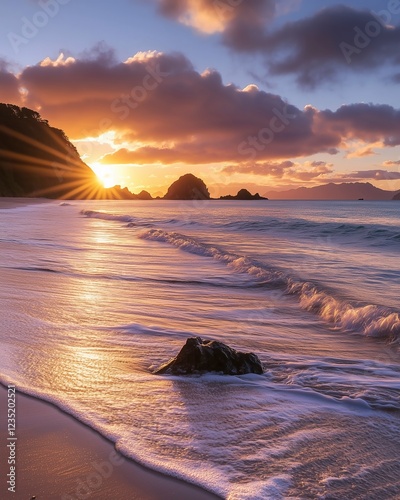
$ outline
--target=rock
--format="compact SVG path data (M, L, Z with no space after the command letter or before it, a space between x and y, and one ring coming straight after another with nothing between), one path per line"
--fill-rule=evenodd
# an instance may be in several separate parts
M213 340L203 340L199 337L193 337L187 339L186 343L177 356L160 367L154 374L171 374L178 375L209 372L220 372L230 375L240 375L250 373L263 374L263 367L259 359L255 354L239 352L233 349L221 342Z
M391 199L394 200L400 200L400 192L399 192Z
M201 200L210 199L210 195L207 188L206 184L201 179L196 177L192 174L186 174L182 176L170 186L167 193L164 197L164 199L171 200Z
M144 190L143 190L137 195L137 199L142 200L151 200L153 199L150 193Z
M253 195L246 189L242 189L238 191L237 195L234 196L230 195L225 196L221 196L220 199L225 200L267 200L268 198L261 197L258 192L254 195Z

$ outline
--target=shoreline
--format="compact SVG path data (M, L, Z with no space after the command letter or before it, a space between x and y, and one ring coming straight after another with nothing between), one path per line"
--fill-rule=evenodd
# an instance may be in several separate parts
M16 389L16 490L18 498L45 500L51 498L65 500L86 499L107 500L114 498L121 500L163 500L170 498L176 500L219 500L218 496L194 485L147 468L124 456L115 449L114 444L90 427L63 411L53 404L21 392ZM7 388L0 383L0 399L1 403L0 426L2 441L0 459L2 474L0 491L2 498L15 498L15 493L8 491L7 474L9 472L7 440Z
M28 206L29 205L37 204L48 203L56 200L52 200L43 198L31 198L15 197L17 198L9 197L0 197L0 210L5 209L10 209Z

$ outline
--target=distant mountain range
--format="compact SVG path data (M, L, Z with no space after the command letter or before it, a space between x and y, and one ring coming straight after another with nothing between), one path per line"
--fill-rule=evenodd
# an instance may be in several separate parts
M264 194L270 199L295 200L357 200L361 199L366 200L391 200L400 198L400 192L383 190L374 186L370 183L358 183L345 183L337 184L331 183L310 188L302 187L285 191L271 191Z

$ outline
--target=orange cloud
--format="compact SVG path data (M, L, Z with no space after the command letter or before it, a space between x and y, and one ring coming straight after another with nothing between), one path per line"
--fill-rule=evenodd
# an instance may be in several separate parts
M181 23L191 26L202 32L209 34L219 32L225 32L229 30L238 30L246 26L250 26L254 27L255 24L262 26L273 18L276 12L276 0L156 0L160 13L169 18L174 19ZM289 5L287 0L284 1L287 8Z
M345 105L335 111L327 110L320 111L309 105L302 110L288 103L278 95L261 91L254 84L241 89L233 85L224 85L220 74L213 70L198 73L187 58L178 53L141 52L123 62L118 62L110 51L100 52L82 59L65 58L61 56L54 61L47 59L38 65L25 68L17 80L18 85L26 90L25 105L40 110L41 114L55 125L64 129L73 140L100 136L114 131L114 144L122 150L104 158L104 163L222 163L231 162L245 164L308 156L319 153L336 154L346 140L357 141L367 147L380 142L384 146L400 145L400 110L384 105L360 104ZM11 91L16 92L15 76L7 73Z
M243 165L231 165L224 168L222 172L229 175L238 174L256 175L263 176L268 176L279 179L309 181L333 172L333 165L322 161L305 162L304 164L298 163L291 161L284 161L282 162L277 162L259 163Z

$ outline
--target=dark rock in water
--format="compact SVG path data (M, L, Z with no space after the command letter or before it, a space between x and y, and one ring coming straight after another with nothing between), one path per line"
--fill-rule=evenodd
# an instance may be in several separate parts
M205 372L220 372L230 375L238 375L250 373L263 374L263 368L259 359L255 354L239 352L231 348L222 342L211 340L212 341L203 340L199 337L187 339L186 343L177 356L159 368L154 374L164 374L164 373L177 375L198 373Z

